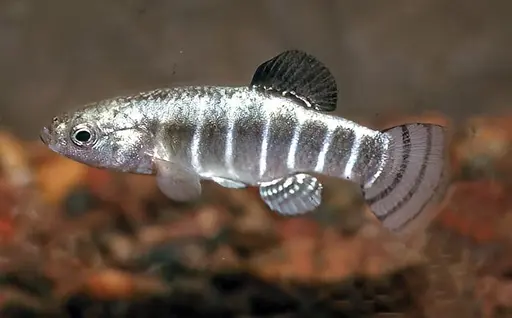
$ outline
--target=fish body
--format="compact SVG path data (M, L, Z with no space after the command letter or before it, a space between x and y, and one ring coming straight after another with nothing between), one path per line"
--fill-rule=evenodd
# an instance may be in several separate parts
M312 211L321 204L322 185L313 174L321 174L352 181L360 185L367 201L375 214L388 228L399 230L417 217L439 191L445 175L444 158L444 127L427 124L406 124L380 132L331 114L337 103L337 90L335 81L328 69L313 57L300 51L287 51L258 66L250 85L241 87L193 86L159 89L131 96L114 98L91 104L73 113L55 117L51 126L43 128L41 139L53 150L70 158L92 166L142 174L156 174L160 189L170 198L182 201L192 200L201 194L200 180L210 180L229 188L259 187L262 198L271 209L282 214L295 215Z

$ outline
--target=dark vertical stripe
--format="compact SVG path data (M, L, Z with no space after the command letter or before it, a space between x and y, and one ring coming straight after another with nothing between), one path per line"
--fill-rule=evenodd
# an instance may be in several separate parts
M199 146L200 152L199 161L204 170L217 170L224 169L225 165L225 150L226 144L225 142L228 130L228 118L224 107L220 107L212 103L213 104L201 106L206 107L203 119L203 125L200 136L200 142Z
M248 179L257 180L259 177L260 161L261 150L265 126L264 110L259 107L253 107L250 112L241 109L237 115L233 132L233 166L237 173L241 179Z
M363 184L373 177L377 171L383 158L384 152L387 150L383 148L382 138L380 135L374 136L370 135L366 135L362 137L360 146L358 150L358 156L355 164L352 170L352 173L356 180L358 180Z
M174 122L164 123L162 127L161 127L164 138L162 147L166 147L169 146L172 153L177 159L183 162L190 162L192 158L190 148L192 141L194 132L197 128L197 123L190 120L184 120L180 122Z
M299 136L297 148L295 155L295 169L299 171L307 171L314 170L318 161L318 157L323 147L323 142L325 139L328 132L328 127L326 123L309 119L303 123Z
M298 123L295 113L291 112L274 112L271 116L269 134L269 141L267 153L267 170L264 174L264 178L272 178L282 177L283 171L287 171L287 159L291 143L294 133L294 127L296 127Z
M332 141L327 152L325 156L324 174L334 177L339 177L343 175L345 168L350 157L351 152L354 145L356 136L354 130L346 128L340 125L334 130L333 135Z

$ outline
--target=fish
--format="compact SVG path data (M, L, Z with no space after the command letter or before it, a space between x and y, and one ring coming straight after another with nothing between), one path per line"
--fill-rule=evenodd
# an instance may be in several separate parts
M159 189L169 198L176 201L191 201L199 198L202 192L201 181L210 180L225 188L240 189L257 186L261 198L271 210L285 216L299 216L316 210L321 205L324 186L319 179L320 175L348 180L359 185L366 203L384 227L397 232L422 215L422 211L438 197L446 178L446 127L428 123L408 123L381 130L372 129L334 114L338 103L338 90L336 80L328 68L315 57L301 50L287 50L260 64L256 69L249 85L239 86L181 86L156 89L126 96L121 96L87 104L78 109L55 116L50 124L42 128L40 138L52 151L76 161L93 167L129 173L155 175Z

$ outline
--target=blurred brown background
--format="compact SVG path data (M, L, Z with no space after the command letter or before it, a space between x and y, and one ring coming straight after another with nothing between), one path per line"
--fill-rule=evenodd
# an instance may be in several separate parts
M498 111L512 104L512 64L512 2L501 0L483 1L445 0L349 1L264 0L260 1L219 0L87 0L1 0L0 8L0 123L25 138L35 139L40 126L55 112L76 107L86 102L121 94L177 84L213 84L246 85L258 64L287 48L303 49L315 55L332 69L337 79L341 96L338 112L350 118L374 116L391 111L439 110L454 118L472 113Z
M302 0L182 0L0 0L0 317L29 317L18 310L49 314L53 317L170 317L170 313L187 317L288 317L512 317L512 146L512 2L501 0L306 1ZM267 210L256 189L232 190L206 183L201 201L181 206L163 197L152 178L93 169L50 152L38 139L38 131L55 114L100 99L173 85L247 85L258 65L286 49L302 49L314 55L334 71L340 93L337 114L372 125L393 125L409 120L458 124L449 151L454 173L453 184L445 202L437 207L440 215L418 236L424 238L422 249L410 251L395 237L365 217L371 216L357 188L350 190L347 184L326 183L326 202L313 217L283 218ZM5 311L14 303L18 311ZM251 273L236 276L229 271Z

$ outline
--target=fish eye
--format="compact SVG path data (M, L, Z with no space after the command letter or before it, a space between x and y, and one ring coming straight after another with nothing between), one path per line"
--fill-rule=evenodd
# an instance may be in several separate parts
M93 130L89 127L85 125L77 125L73 130L72 134L71 135L71 139L75 145L83 147L84 146L89 146L93 144L95 138Z

